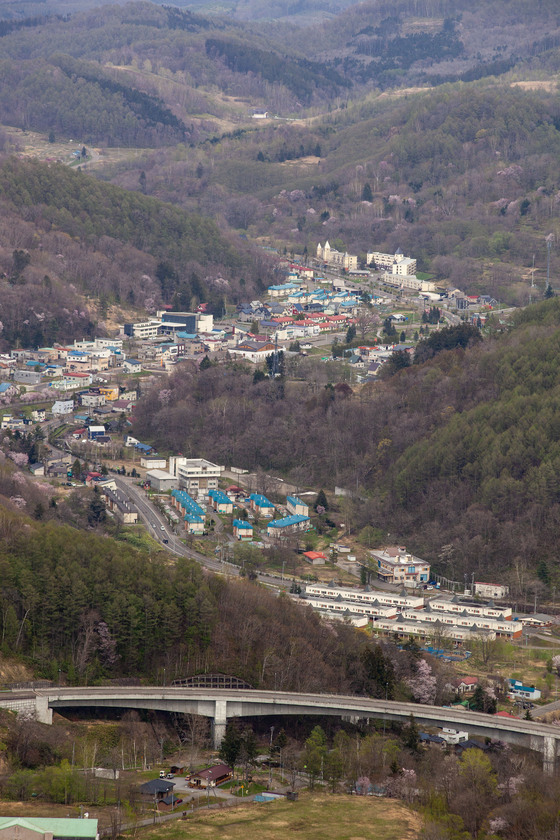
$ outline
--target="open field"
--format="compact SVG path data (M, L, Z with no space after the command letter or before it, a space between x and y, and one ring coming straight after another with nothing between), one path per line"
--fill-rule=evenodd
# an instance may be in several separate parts
M277 801L263 804L253 804L227 812L213 812L189 820L189 824L175 822L149 829L142 835L153 840L176 840L196 834L197 840L208 840L218 835L224 840L244 840L248 837L257 837L261 840L281 840L290 834L304 840L381 840L413 840L419 836L422 821L417 814L396 801L346 796L330 796L305 794L296 802Z

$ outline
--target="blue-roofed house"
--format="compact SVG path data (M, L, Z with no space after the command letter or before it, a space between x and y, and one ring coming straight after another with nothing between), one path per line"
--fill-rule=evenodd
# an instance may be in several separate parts
M289 514L297 514L305 516L308 516L309 512L309 508L307 504L297 497L295 496L287 496L287 507Z
M209 491L208 496L210 500L210 503L215 511L219 513L228 514L233 513L233 502L225 493L219 490L214 489Z
M291 515L280 519L274 520L267 525L267 535L271 537L280 538L290 533L304 531L308 530L310 526L310 520L308 516L300 515Z
M203 534L204 530L204 518L196 514L190 513L187 512L184 517L185 530L192 534Z
M275 507L265 496L261 494L254 493L249 496L249 501L251 509L256 513L264 517L272 517L274 513Z
M249 541L253 539L253 526L248 522L243 520L235 519L233 521L233 535L237 540L244 541Z
M514 679L508 679L509 687L508 691L510 698L520 698L524 700L533 701L541 698L541 691L535 688L535 686L525 686L521 681Z

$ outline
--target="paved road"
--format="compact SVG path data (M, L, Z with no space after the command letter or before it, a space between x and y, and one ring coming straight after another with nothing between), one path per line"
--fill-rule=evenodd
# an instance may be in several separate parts
M163 516L147 498L145 492L134 483L135 479L122 476L113 476L118 488L130 498L138 509L139 516L146 526L152 537L162 544L164 548L177 555L189 557L209 569L216 572L224 572L224 565L219 561L204 555L186 546L174 533ZM228 572L234 575L239 574L239 568L228 565ZM162 543L164 539L168 540L167 544Z
M186 546L174 533L163 516L148 499L144 491L135 483L135 479L122 476L112 476L121 491L128 495L137 508L141 519L154 539L161 543L163 548L176 555L189 557L213 572L233 576L239 576L241 571L239 567L202 554L193 549ZM291 581L287 578L271 574L259 574L258 578L260 582L279 590L289 588ZM164 539L168 540L167 544L162 543Z

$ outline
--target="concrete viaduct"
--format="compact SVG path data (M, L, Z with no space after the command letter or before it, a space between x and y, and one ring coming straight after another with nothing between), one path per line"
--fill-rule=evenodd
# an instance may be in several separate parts
M249 689L192 688L181 686L150 687L57 687L0 693L0 706L28 715L32 714L38 721L48 724L52 723L53 710L77 708L99 708L144 709L205 716L212 719L214 746L218 747L224 735L228 720L237 717L299 715L323 716L328 715L355 720L373 718L404 722L413 714L419 724L430 726L445 726L457 729L466 729L470 735L493 738L541 752L545 771L553 773L560 739L560 728L540 722L498 717L457 708L440 707L351 696L264 691Z

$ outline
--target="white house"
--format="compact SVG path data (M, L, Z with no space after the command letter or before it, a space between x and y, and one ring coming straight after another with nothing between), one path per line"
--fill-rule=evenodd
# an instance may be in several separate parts
M74 408L74 404L73 400L58 400L53 403L51 411L53 415L65 415L73 412Z

